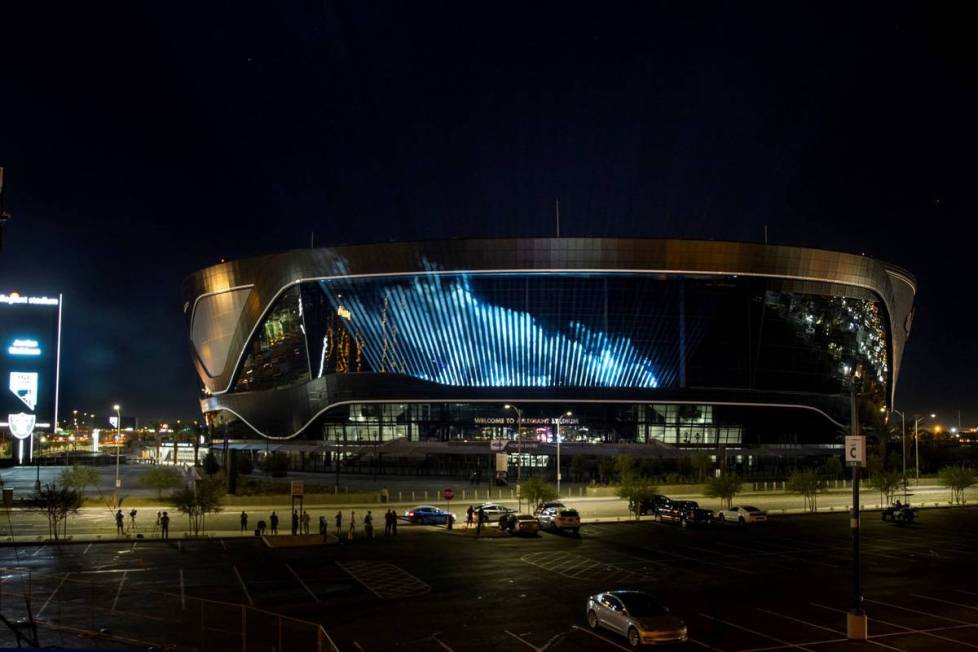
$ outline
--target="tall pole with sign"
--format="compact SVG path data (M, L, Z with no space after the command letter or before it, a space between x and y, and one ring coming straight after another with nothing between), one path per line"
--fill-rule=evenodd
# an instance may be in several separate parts
M860 496L859 492L860 468L866 464L866 453L865 438L859 434L858 413L855 390L853 385L850 399L851 421L850 435L846 437L845 451L847 463L852 467L852 510L850 523L853 551L853 607L847 614L847 637L851 640L866 640L868 633L867 617L862 608L860 554Z

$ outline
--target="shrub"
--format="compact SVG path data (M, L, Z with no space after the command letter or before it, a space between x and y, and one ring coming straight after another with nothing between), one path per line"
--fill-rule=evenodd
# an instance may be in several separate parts
M157 490L158 498L161 499L164 491L172 489L180 485L182 479L180 471L176 467L169 466L153 465L144 472L141 482L144 487Z
M796 470L789 476L786 487L789 492L800 494L804 497L805 509L812 512L817 511L817 494L825 489L825 481L817 472L809 470Z
M951 491L951 501L959 504L964 502L964 493L966 489L976 484L976 472L972 469L961 466L949 466L941 469L938 474L938 482L943 486L948 487Z
M742 481L740 477L734 474L730 474L709 478L706 483L705 490L705 495L712 498L718 498L726 508L730 508L733 497L740 493L742 486Z
M617 493L619 497L628 501L629 512L634 514L636 518L640 518L640 510L642 502L649 500L659 491L653 482L645 478L637 477L632 477L623 482L618 488Z
M540 478L532 477L521 482L519 489L519 496L521 500L526 500L529 506L534 506L543 502L556 499L557 493L554 487L550 484L545 482Z
M95 468L88 466L82 466L76 464L62 471L60 478L62 486L78 490L79 497L83 497L84 491L86 487L98 488L99 474Z

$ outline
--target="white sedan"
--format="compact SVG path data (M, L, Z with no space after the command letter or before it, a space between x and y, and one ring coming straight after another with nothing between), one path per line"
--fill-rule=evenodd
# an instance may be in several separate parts
M735 506L728 509L722 509L717 512L716 519L721 522L731 522L743 524L762 522L767 520L767 512L752 506Z

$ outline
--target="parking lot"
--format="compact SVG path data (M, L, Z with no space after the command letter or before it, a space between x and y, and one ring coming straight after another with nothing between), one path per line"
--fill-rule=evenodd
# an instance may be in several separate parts
M584 606L587 595L611 588L641 588L652 592L688 623L691 640L687 648L743 652L767 650L972 650L978 648L978 550L971 534L978 531L978 509L924 510L919 527L882 525L876 512L867 514L863 524L864 597L872 636L866 644L845 641L845 612L851 601L850 548L847 514L784 517L754 526L725 525L696 530L652 522L584 525L580 537L546 534L534 539L460 536L435 527L401 527L398 537L316 548L270 549L252 538L173 543L129 542L3 547L2 613L10 619L24 614L23 595L29 585L34 613L53 626L41 625L42 644L81 647L103 643L92 632L104 630L120 639L146 643L173 642L180 649L241 649L232 626L220 627L244 605L322 624L342 650L615 650L626 646L622 638L586 629ZM9 632L0 630L0 645L13 644Z

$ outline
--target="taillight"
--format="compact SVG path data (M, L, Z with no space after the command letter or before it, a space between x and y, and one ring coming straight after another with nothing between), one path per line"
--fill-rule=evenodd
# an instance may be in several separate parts
M409 517L413 517L415 515L414 512L408 512L407 516Z

